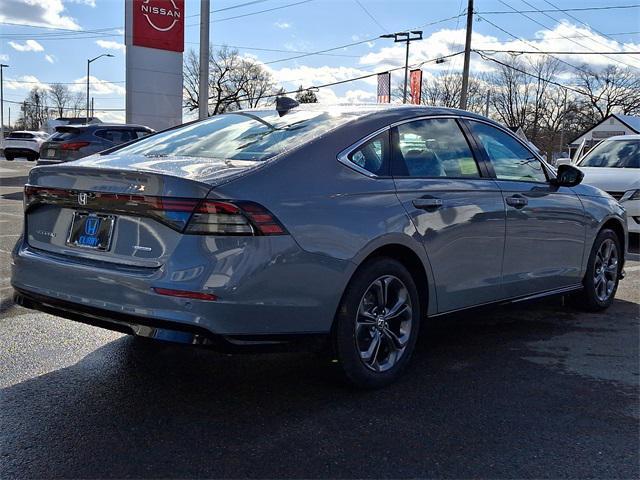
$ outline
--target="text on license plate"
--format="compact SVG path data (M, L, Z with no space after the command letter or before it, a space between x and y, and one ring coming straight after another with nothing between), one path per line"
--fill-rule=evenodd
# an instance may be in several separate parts
M71 224L67 244L72 246L95 249L105 251L110 248L111 240L116 217L112 215L105 215L82 212L75 212Z

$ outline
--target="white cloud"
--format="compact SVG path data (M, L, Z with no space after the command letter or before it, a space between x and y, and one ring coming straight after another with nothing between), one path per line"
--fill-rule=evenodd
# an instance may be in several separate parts
M38 26L54 28L62 28L76 30L81 29L75 19L65 14L65 7L62 0L2 0L2 8L0 12L0 21L5 22L16 23L22 25Z
M125 51L125 45L121 43L116 41L106 40L97 40L96 43L99 46L105 49L118 50Z
M92 95L105 95L109 94L124 95L126 91L122 84L118 83L113 83L99 79L93 76L90 76L90 86ZM86 85L87 77L85 76L74 80L74 85L70 85L70 90L78 92L86 92Z
M9 57L10 58L8 54L0 54L0 61L9 61Z
M36 77L32 75L26 75L13 79L5 79L5 88L12 90L30 90L35 87L37 87L46 90L50 88L48 84L42 82Z
M50 63L52 64L55 63L55 59L56 57L52 55L46 54L45 55L45 60Z
M88 6L94 8L96 7L96 0L65 0L65 3L73 3Z
M34 40L30 39L22 44L17 42L9 41L8 44L14 49L21 52L30 52L28 51L40 52L44 51L44 47L39 43Z
M275 22L274 25L276 28L281 29L287 29L291 28L292 25L290 23L286 22Z

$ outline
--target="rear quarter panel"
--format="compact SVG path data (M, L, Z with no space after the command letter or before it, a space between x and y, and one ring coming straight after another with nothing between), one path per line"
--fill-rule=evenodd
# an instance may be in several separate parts
M429 279L429 297L435 300L431 272L425 250L415 238L415 229L398 199L392 177L373 179L355 171L337 161L337 154L363 137L393 121L377 114L375 120L360 119L315 140L275 160L269 165L238 179L213 189L209 195L219 198L251 199L264 205L279 218L303 250L317 255L318 261L345 265L344 274L337 286L334 278L331 285L326 285L323 278L314 278L301 272L299 281L317 283L331 300L328 312L333 316L345 287L359 264L376 249L389 244L399 244L411 249L422 261ZM434 301L429 303L429 312L434 311L438 304Z

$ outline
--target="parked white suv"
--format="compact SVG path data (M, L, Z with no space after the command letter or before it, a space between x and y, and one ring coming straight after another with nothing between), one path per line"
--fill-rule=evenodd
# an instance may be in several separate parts
M36 131L12 131L4 142L4 155L7 160L13 160L14 158L23 157L30 161L37 160L39 157L40 147L49 136L46 132Z
M583 182L597 187L605 191L615 198L625 209L627 214L628 232L640 234L640 135L622 135L611 137L601 142L592 149L579 161L578 165L585 175Z

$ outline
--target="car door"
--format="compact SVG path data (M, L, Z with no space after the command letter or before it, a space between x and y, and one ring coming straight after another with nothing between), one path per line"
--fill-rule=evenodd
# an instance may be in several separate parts
M413 222L429 258L433 272L439 313L495 301L501 298L501 270L505 233L505 213L501 192L495 181L489 177L484 165L475 156L455 118L429 118L403 123L392 129L392 172L398 196Z
M581 265L585 246L586 218L581 201L571 188L557 186L549 181L549 172L533 152L511 133L484 122L467 120L468 124L503 195L506 209L506 238L502 277L506 296L510 298L529 295L575 285L581 283Z

